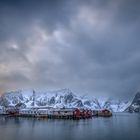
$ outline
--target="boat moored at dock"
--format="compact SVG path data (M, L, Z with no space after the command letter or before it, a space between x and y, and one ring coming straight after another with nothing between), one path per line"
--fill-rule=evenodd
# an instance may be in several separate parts
M97 112L97 116L102 117L111 117L112 116L112 112L111 111L107 109L102 109L104 110L100 110Z

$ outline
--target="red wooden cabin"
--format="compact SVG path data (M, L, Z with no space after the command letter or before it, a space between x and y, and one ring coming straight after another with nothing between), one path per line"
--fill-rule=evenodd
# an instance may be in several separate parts
M73 112L73 114L74 118L79 119L81 118L81 114L80 109L76 108Z

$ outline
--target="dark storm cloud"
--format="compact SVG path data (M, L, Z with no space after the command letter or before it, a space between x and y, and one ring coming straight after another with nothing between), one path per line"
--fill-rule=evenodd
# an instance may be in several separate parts
M17 37L17 34L21 36L25 31L23 30L27 30L28 26L31 26L32 22L34 22L39 21L42 26L48 26L50 27L46 29L51 31L54 30L58 25L63 23L64 26L69 19L70 14L74 12L74 9L70 9L69 6L71 6L71 3L67 1L67 2L64 0L56 1L58 0L53 1L49 0L39 0L41 1L35 0L21 0L9 1L5 0L7 1L1 1L1 6L0 11L2 20L1 23L1 36L3 36L3 38L8 35ZM6 28L2 28L3 25ZM17 28L19 29L17 32ZM7 30L4 29L7 28Z
M8 0L1 1L0 2L0 79L0 87L4 87L4 89L8 89L24 87L49 88L60 88L69 87L75 91L89 94L93 96L109 96L128 97L137 90L139 90L140 78L140 68L139 64L140 56L140 27L139 29L140 21L140 2L137 0L84 0L70 0L72 1L62 0L15 0L12 1Z

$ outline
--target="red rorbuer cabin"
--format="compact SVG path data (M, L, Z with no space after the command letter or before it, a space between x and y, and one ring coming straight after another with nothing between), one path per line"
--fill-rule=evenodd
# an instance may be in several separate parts
M92 117L92 111L85 109L75 109L73 113L74 118L78 119L82 119L81 118L83 119L90 118Z
M80 109L79 110L78 108L74 110L73 113L73 117L76 119L80 119L81 118L81 114Z

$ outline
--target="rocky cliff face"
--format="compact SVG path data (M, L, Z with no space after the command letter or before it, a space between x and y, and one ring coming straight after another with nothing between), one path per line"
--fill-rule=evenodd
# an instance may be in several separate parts
M137 92L132 102L128 108L127 107L125 111L133 113L134 112L140 112L140 92Z
M132 103L131 105L130 102L115 101L110 99L100 102L96 99L89 99L85 97L78 96L68 89L63 89L55 91L54 91L36 92L33 90L24 90L14 91L3 94L0 98L0 106L16 106L17 104L21 104L21 102L24 107L30 107L34 106L39 107L46 107L63 108L61 107L69 108L76 107L80 108L97 109L103 109L105 108L110 110L114 112L120 112L132 110L130 109L136 110L139 108L140 102L140 94L137 94ZM139 107L136 109L137 105Z
M125 110L130 104L131 103L127 101L127 102L122 101L118 101L109 99L110 100L105 101L104 106L103 104L103 108L104 108L108 109L114 112L121 112L125 111Z
M32 90L28 91L24 91L18 90L20 91L9 92L2 95L0 99L0 105L3 106L14 106L20 103L22 103L26 105L26 107L32 107L34 101L34 106L39 106L56 107L54 108L61 107L65 107L69 108L71 107L88 108L98 109L100 108L99 104L97 100L89 100L85 98L83 98L74 94L68 89L63 89L61 90L54 91L48 92L35 92Z

